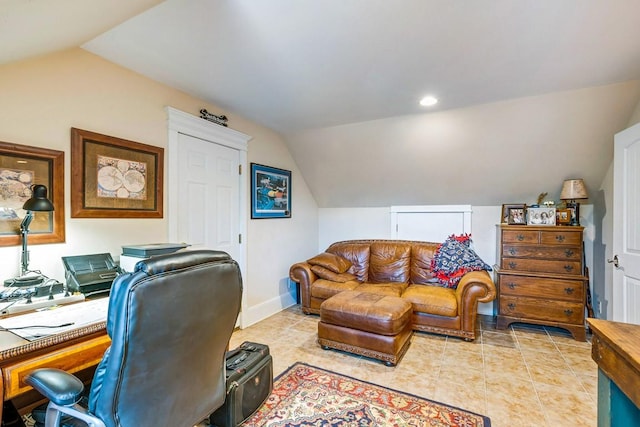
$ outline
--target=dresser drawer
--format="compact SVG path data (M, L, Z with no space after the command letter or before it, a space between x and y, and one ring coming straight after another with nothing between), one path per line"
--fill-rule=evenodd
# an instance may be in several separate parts
M535 244L539 242L539 232L532 230L520 229L522 230L503 230L502 235L502 243L531 243Z
M551 230L547 231L540 231L540 243L544 244L555 245L571 245L581 247L582 241L582 231L578 231L574 232L570 231L560 231Z
M577 280L552 279L535 277L508 275L500 275L498 283L499 291L501 296L510 296L533 297L563 300L582 304L584 301L584 282Z
M582 275L581 267L582 265L581 261L548 260L544 260L520 258L505 258L502 259L500 267L504 270L536 272L545 273L551 273L563 275Z
M580 303L573 303L556 300L549 300L537 298L530 298L506 296L500 297L500 315L523 318L563 323L580 324L584 324L584 305Z
M580 247L542 246L544 245L528 245L506 244L502 246L502 255L505 257L520 257L541 259L570 260L581 261L581 252Z

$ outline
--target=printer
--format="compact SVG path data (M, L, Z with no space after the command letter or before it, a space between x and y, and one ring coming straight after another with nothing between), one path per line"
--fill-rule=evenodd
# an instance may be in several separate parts
M99 296L108 294L111 288L113 281L122 271L118 265L114 262L110 253L94 254L62 257L65 270L65 277L68 290L72 292L80 292L86 296L94 295Z

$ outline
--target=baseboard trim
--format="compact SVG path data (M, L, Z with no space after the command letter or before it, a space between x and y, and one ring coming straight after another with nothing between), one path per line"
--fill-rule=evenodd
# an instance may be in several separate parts
M297 303L294 295L288 294L282 294L272 299L251 307L245 307L242 314L241 328L246 328L283 310L296 304Z

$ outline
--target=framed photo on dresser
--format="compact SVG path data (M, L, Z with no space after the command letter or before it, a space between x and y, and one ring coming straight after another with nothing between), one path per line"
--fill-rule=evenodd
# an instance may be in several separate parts
M502 204L502 214L501 223L505 224L514 225L526 225L526 204Z
M556 225L556 208L546 207L531 207L527 209L527 225L540 225L547 226Z

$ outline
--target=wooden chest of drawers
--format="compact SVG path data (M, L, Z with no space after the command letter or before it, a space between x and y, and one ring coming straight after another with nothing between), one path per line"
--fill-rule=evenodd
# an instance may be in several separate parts
M515 322L521 322L553 326L568 329L576 340L586 341L585 309L586 285L588 278L584 275L583 244L582 237L583 227L567 226L521 226L500 225L498 231L499 264L496 269L498 290L498 305L497 328L503 329Z

